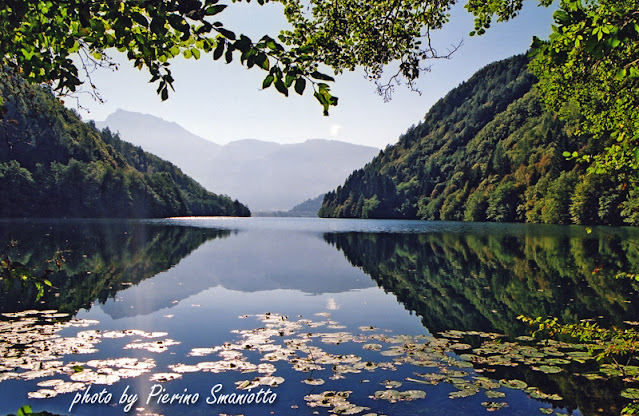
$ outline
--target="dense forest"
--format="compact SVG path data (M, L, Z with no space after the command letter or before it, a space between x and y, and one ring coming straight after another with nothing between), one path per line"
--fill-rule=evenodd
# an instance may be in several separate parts
M199 215L250 216L250 209L236 200L211 193L183 173L175 166L123 141L107 130L100 132L91 124L83 123L75 113L65 108L47 88L27 83L16 73L0 73L0 87L2 110L0 121L0 193L3 197L0 206L0 217L157 217Z
M630 171L601 174L588 173L585 164L567 158L563 153L599 154L610 139L589 137L579 134L580 114L575 114L567 121L560 120L556 115L544 110L534 86L536 79L527 69L528 59L524 56L516 56L489 65L453 90L431 108L421 123L410 128L395 145L388 147L363 168L352 173L343 185L326 195L319 213L320 217L366 218L382 218L578 224L639 224L637 192L629 184Z

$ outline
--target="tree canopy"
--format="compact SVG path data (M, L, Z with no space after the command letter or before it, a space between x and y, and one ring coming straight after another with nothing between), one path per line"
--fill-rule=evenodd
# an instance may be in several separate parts
M396 80L405 79L410 87L425 68L425 60L449 57L456 45L440 55L431 43L430 32L441 28L448 21L450 8L456 0L387 0L365 1L341 0L271 0L282 4L290 29L282 31L276 39L266 35L257 41L228 28L218 19L227 6L215 0L131 0L86 2L75 0L0 0L0 48L3 67L18 68L26 78L34 82L50 84L57 93L74 92L84 81L94 88L90 78L91 68L112 66L109 49L116 49L125 54L135 67L148 71L162 99L167 99L173 84L169 61L177 56L198 59L205 53L229 63L236 57L249 68L262 68L266 73L261 87L267 88L272 86L286 96L290 89L301 95L309 84L325 112L338 103L327 84L334 79L323 72L332 71L336 74L363 66L371 79L377 82L380 93L388 95ZM393 62L399 62L398 71L385 82L380 81L384 67ZM256 0L262 6L270 0Z
M244 66L265 70L262 88L273 87L286 96L291 89L301 95L310 84L326 115L330 107L338 104L327 83L334 79L327 74L363 67L378 86L378 90L387 97L396 81L404 80L410 87L426 67L426 60L449 57L456 45L441 54L431 44L430 34L447 23L456 0L272 0L282 4L290 28L281 31L277 39L266 35L257 41L228 28L219 19L227 5L215 0L131 0L86 2L77 0L0 0L0 48L3 68L16 67L32 82L49 83L58 93L73 92L85 80L92 87L90 72L91 66L110 66L109 49L114 48L125 53L134 66L148 71L162 99L168 98L173 82L169 61L179 55L198 60L204 53L228 63L237 57ZM561 113L580 112L584 119L582 132L597 135L610 135L619 141L595 158L600 169L639 168L638 90L639 70L639 0L560 0L552 35L548 41L534 40L532 70L538 78L543 100L548 107ZM513 19L521 9L523 0L470 0L465 8L476 17L473 34L483 35L493 22ZM398 63L397 73L382 81L382 70L392 63ZM540 5L549 6L554 0L538 0ZM256 0L262 6L270 0Z

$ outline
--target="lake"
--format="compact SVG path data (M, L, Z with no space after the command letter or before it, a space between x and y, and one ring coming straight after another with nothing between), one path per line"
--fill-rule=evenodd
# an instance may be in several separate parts
M615 415L629 402L620 393L637 385L638 363L620 363L593 360L584 346L567 339L547 340L529 337L532 329L516 317L557 317L562 322L595 322L604 327L635 328L639 323L639 282L614 276L620 272L639 273L639 229L627 228L562 226L436 222L275 218L176 218L144 221L78 220L0 222L3 257L42 270L49 264L51 285L39 299L32 283L16 284L0 293L0 414L7 415L28 404L36 411L77 415L334 415L474 415L494 411L502 415Z

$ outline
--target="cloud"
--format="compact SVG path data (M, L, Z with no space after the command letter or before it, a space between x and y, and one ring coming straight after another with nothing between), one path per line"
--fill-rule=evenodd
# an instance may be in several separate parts
M341 131L342 125L338 124L334 124L330 126L330 135L333 137L337 137L339 134L340 129Z

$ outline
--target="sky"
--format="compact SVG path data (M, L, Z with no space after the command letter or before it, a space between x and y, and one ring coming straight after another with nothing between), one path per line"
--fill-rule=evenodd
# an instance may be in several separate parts
M400 135L412 125L420 122L430 107L450 90L469 78L476 71L491 62L526 52L534 35L545 39L551 31L552 10L536 6L537 2L524 2L525 6L518 18L506 23L496 23L481 37L467 35L473 28L473 17L459 4L452 10L450 22L433 36L435 48L443 52L454 44L463 43L450 60L433 60L430 72L422 73L416 85L422 94L415 93L403 85L397 87L390 102L385 102L375 91L375 84L365 79L362 70L340 74L331 86L332 94L339 97L339 106L331 108L329 116L322 116L322 108L309 91L302 96L292 93L287 99L273 88L260 90L265 72L259 69L247 69L234 60L230 65L204 54L199 60L178 58L171 63L175 90L167 101L162 102L156 92L156 84L148 84L148 73L134 69L130 63L116 52L111 55L121 64L117 71L101 69L91 75L105 103L98 103L83 95L79 101L83 108L77 108L74 100L67 100L67 105L77 110L83 119L101 121L118 109L149 114L177 123L195 134L219 144L244 139L256 139L281 143L297 143L316 138L337 140L382 148L397 141ZM238 33L244 33L256 40L266 33L274 37L285 25L281 4L272 2L262 6L253 3L232 3L220 16L226 27Z

